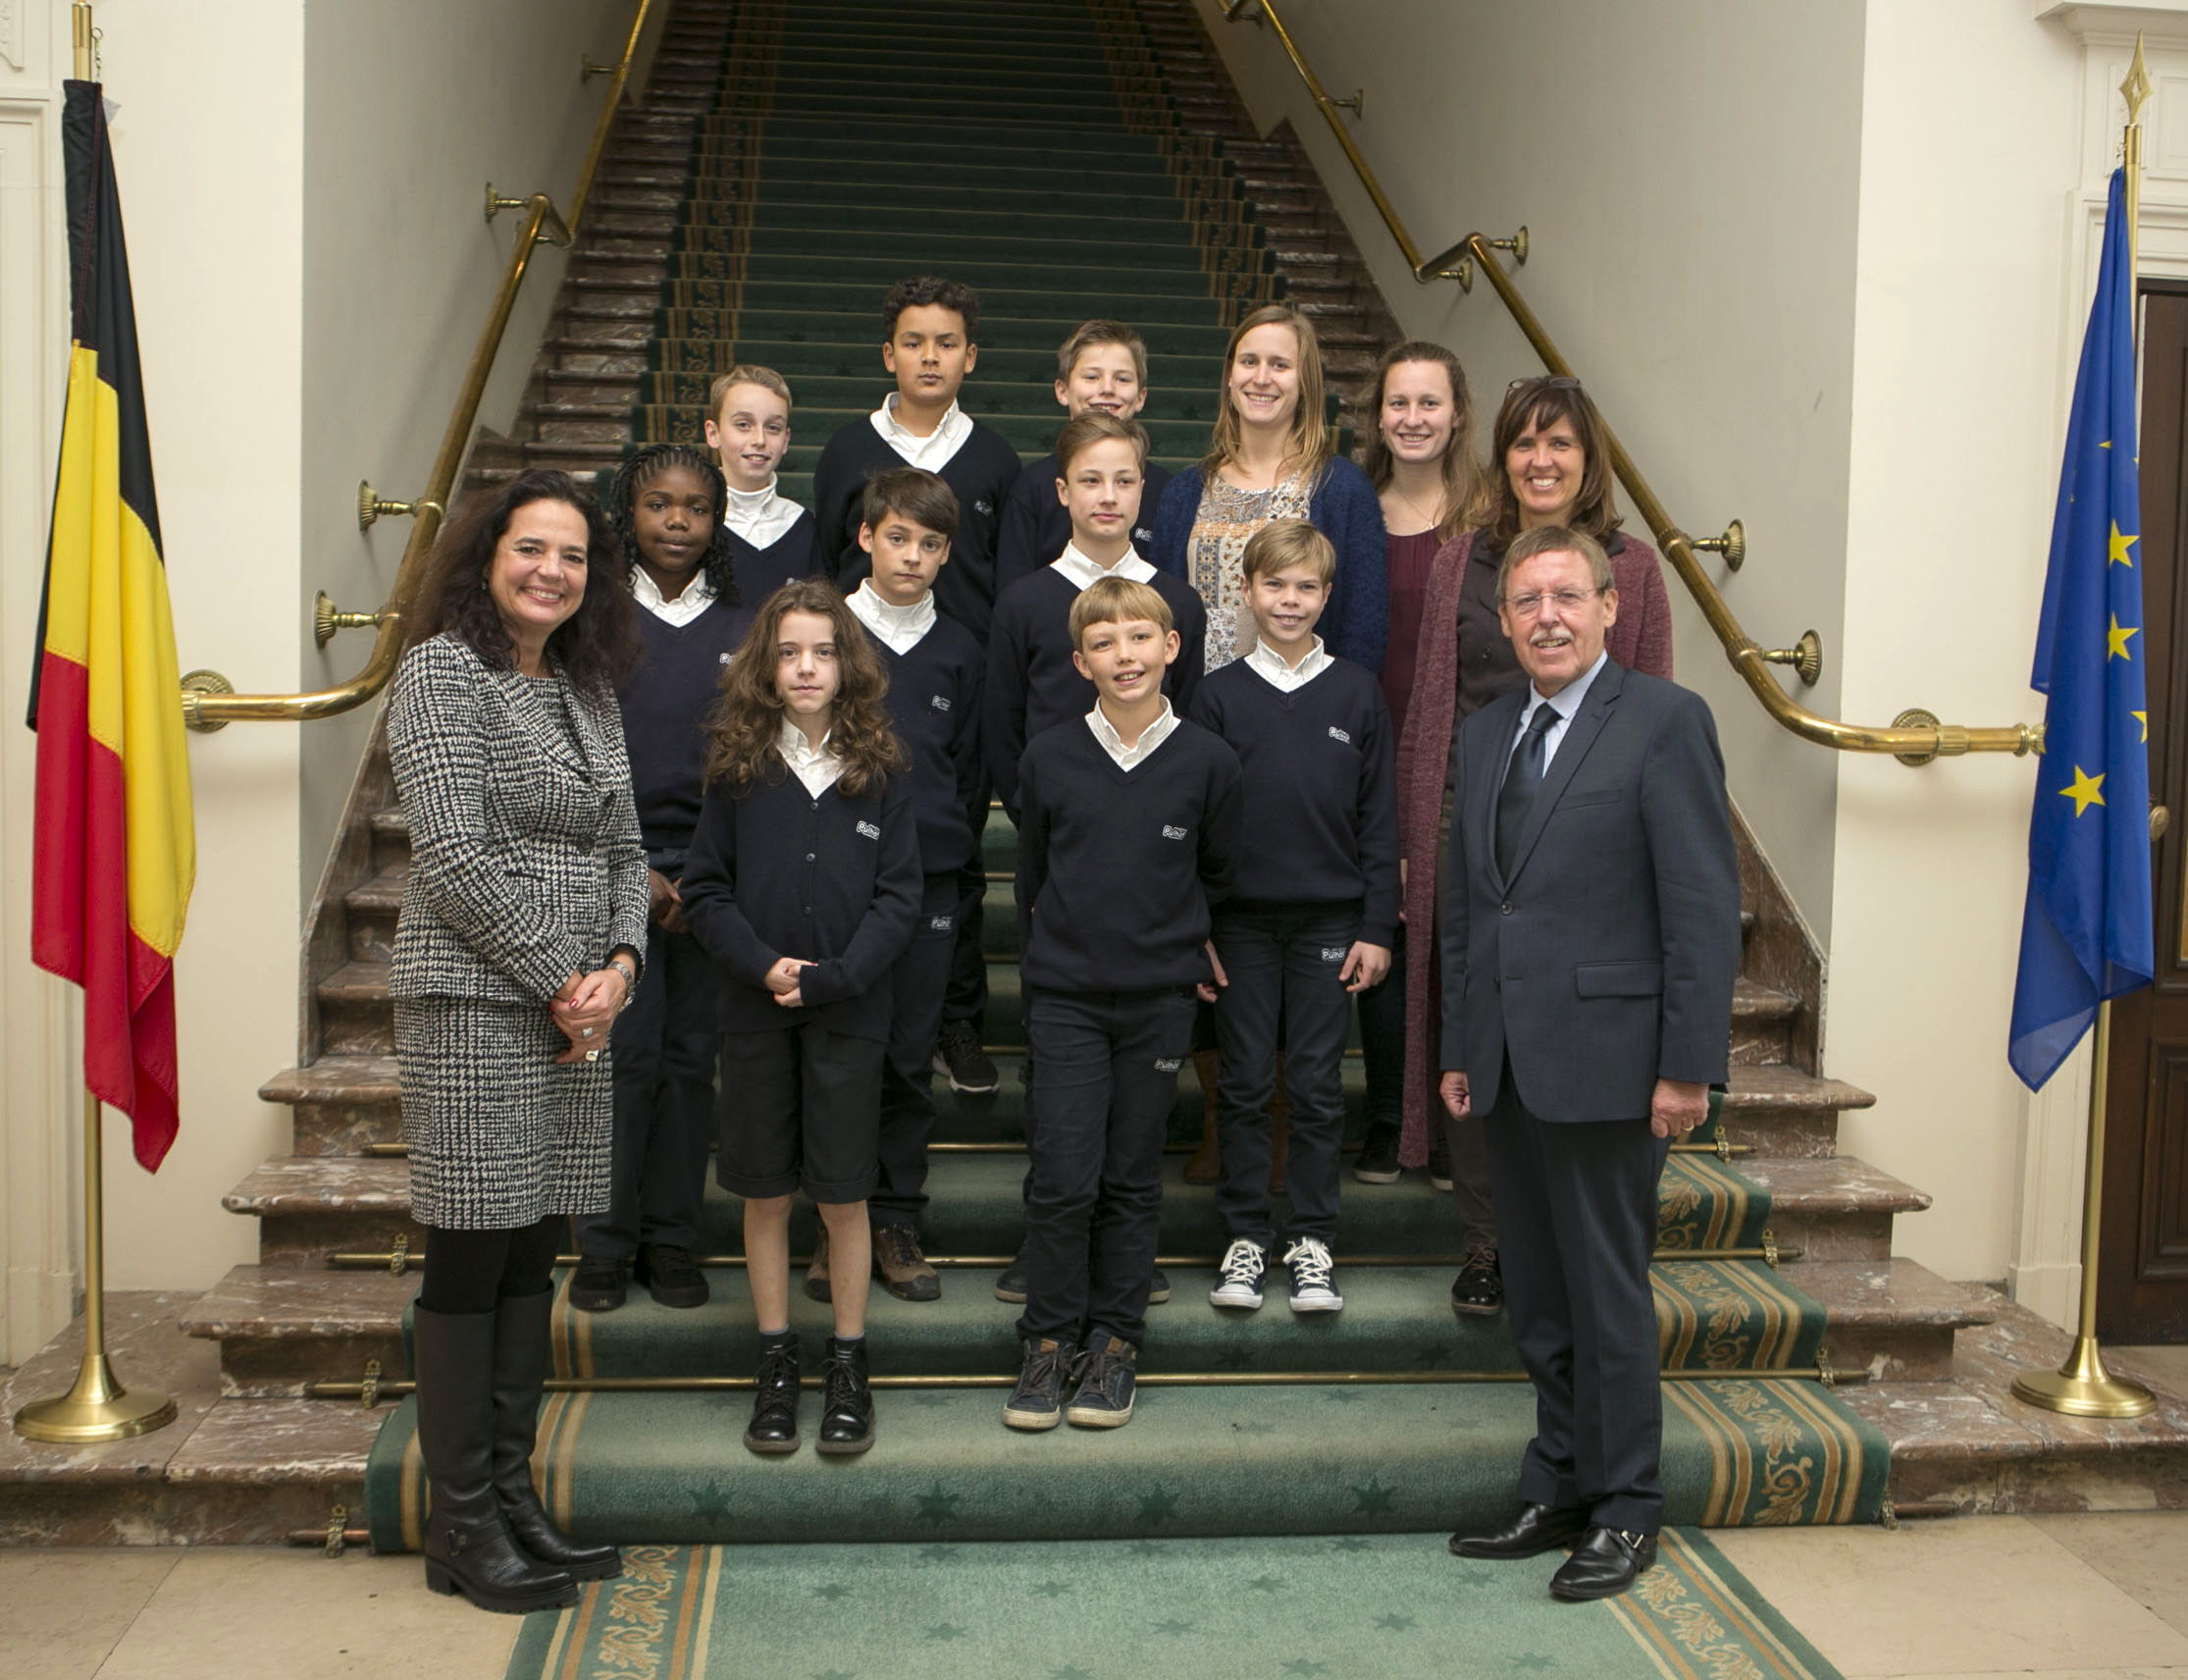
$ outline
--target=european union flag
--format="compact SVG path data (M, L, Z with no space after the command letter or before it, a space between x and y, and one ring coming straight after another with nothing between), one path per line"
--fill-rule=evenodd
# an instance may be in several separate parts
M2151 983L2153 965L2152 861L2148 825L2147 719L2143 664L2133 338L2134 283L2128 264L2122 171L2111 177L2098 287L2078 370L2054 528L2032 683L2049 701L2030 831L2030 869L2009 1039L2008 1063L2032 1090L2047 1081L2092 1024L2099 1002Z

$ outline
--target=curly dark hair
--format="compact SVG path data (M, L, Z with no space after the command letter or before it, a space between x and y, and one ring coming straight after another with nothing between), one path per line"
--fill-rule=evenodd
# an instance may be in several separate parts
M973 289L961 282L937 276L918 276L902 280L892 287L885 296L882 308L885 329L884 341L893 340L898 318L908 307L938 306L960 313L967 343L975 343L979 307L978 297Z
M517 510L536 501L559 501L579 510L588 527L587 586L576 612L549 635L546 650L575 689L602 697L635 666L640 649L630 597L622 582L615 539L598 501L563 471L527 469L497 490L483 491L466 499L440 532L415 596L406 648L445 633L467 644L490 665L513 669L516 653L488 587L492 563Z
M871 784L909 768L908 755L894 732L884 700L889 678L864 630L835 587L815 578L788 582L760 604L751 629L720 678L720 699L709 720L705 777L743 791L762 779L774 784L790 773L777 748L786 710L776 687L777 650L783 617L794 612L829 618L834 628L839 676L829 733L830 750L844 762L839 784L846 796L857 797Z
M608 494L606 511L616 533L626 586L639 565L640 556L632 512L638 498L663 471L682 467L700 475L711 499L714 516L709 541L700 567L715 598L731 605L740 604L729 536L722 519L727 503L726 478L706 451L691 445L667 443L649 446L636 451L616 473Z

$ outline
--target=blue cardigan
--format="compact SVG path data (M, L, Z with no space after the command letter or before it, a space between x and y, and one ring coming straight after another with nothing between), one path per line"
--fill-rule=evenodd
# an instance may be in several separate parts
M1380 674L1386 641L1385 533L1378 498L1357 465L1340 456L1329 460L1310 500L1309 521L1332 543L1336 552L1335 588L1319 628L1328 652ZM1146 559L1161 569L1190 580L1187 554L1204 482L1200 467L1185 468L1172 478L1160 500Z

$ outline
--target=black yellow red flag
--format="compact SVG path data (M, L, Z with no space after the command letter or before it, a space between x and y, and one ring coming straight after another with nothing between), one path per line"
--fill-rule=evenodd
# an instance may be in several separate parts
M103 102L96 82L65 83L64 130L73 306L71 358L29 719L37 734L31 954L38 966L83 987L83 1076L89 1092L131 1117L136 1159L156 1171L179 1128L174 967L194 873L194 842L186 754L122 219Z

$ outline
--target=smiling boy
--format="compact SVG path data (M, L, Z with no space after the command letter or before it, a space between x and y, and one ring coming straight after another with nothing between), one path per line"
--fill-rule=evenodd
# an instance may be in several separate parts
M739 599L755 606L783 584L819 571L815 522L810 512L777 493L778 469L790 444L791 392L786 382L772 368L743 363L715 379L710 388L704 431L705 445L716 453L728 490L721 519L728 536Z
M1037 736L1019 763L1018 914L1029 1052L1040 1072L1029 1092L1026 1301L1017 1325L1023 1363L1003 1416L1009 1428L1116 1427L1129 1420L1157 1247L1165 1131L1197 1005L1220 977L1209 954L1210 907L1228 894L1242 815L1237 757L1210 732L1176 717L1160 684L1180 647L1166 601L1144 582L1108 576L1081 592L1069 611L1078 667L1098 693L1093 710Z

